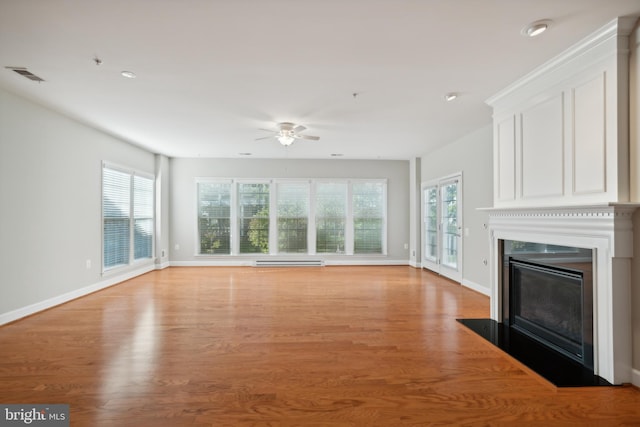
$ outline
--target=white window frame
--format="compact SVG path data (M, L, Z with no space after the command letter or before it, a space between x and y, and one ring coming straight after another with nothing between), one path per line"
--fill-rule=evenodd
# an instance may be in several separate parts
M318 215L316 207L317 207L317 188L319 184L333 184L344 185L346 189L344 202L345 210L345 215L344 246L342 252L320 252L321 256L342 255L347 254L347 244L349 241L348 235L352 235L352 230L350 230L349 221L349 213L351 209L350 196L350 185L349 180L316 179L312 185L312 202L314 206L313 213L314 228L313 233L314 233L313 248L314 254L318 253L317 250L317 221ZM353 221L351 221L351 228L353 225Z
M351 179L349 182L348 193L349 207L350 209L348 213L349 222L348 226L352 234L350 237L351 242L349 254L359 256L386 256L388 252L387 248L388 234L387 230L388 226L388 179ZM353 205L353 183L368 183L383 184L383 198L382 202L383 206L382 237L382 251L380 254L374 253L366 253L356 254L354 251L354 245L355 239Z
M155 255L156 225L156 189L155 176L151 173L141 171L128 167L105 161L103 161L101 167L101 271L102 275L110 274L135 265L142 265L154 263ZM130 193L129 204L129 257L127 264L120 264L109 267L105 267L105 253L104 248L105 244L104 225L105 214L104 207L104 170L107 169L129 175L129 189ZM151 234L152 232L151 251L151 255L145 258L135 259L135 245L134 236L135 232L134 197L134 177L137 177L148 179L152 181L152 185L153 199L152 204L153 208Z
M238 188L240 184L269 184L269 244L268 242L269 249L268 254L271 254L273 249L273 240L272 242L273 227L272 210L273 206L274 183L272 179L233 179L232 199L236 201L235 205L235 212L232 211L232 216L236 217L236 223L232 223L232 240L231 244L232 250L232 255L245 256L256 256L267 255L263 253L240 253L240 218L239 214L240 210L240 200ZM233 236L237 236L237 238L233 238Z
M195 225L195 237L194 256L198 257L229 256L234 254L234 241L236 240L234 237L237 224L237 220L234 216L235 209L234 208L237 202L237 193L236 186L233 179L217 178L204 178L196 177L194 189L195 197ZM206 254L200 253L201 241L200 243L199 220L199 184L230 184L230 254Z
M270 211L270 215L275 223L275 246L272 251L276 254L294 255L295 256L315 254L315 246L311 247L311 244L315 245L315 219L311 220L313 210L312 209L312 184L313 180L307 179L276 179L274 185L271 191L275 193L276 204L272 205L274 209L273 211L274 215L271 215L271 208ZM278 223L278 203L277 205L278 187L281 184L299 184L307 186L308 190L307 197L307 235L307 251L303 253L299 252L280 252L279 246Z
M387 202L388 182L386 178L367 179L363 178L351 179L310 178L238 178L195 177L194 188L195 199L193 216L195 220L194 228L195 252L194 257L226 257L230 256L245 257L255 257L267 255L260 253L240 253L239 225L239 207L238 184L269 184L270 197L269 216L269 255L294 256L310 256L319 255L323 257L340 256L359 256L374 257L387 255L388 229L388 207ZM199 183L220 183L231 184L231 222L231 250L229 254L203 254L199 253L200 246L198 224L198 210L199 198L198 187ZM309 208L307 222L307 253L295 253L279 252L278 247L277 194L278 185L287 183L303 183L309 186ZM346 184L347 188L346 203L345 248L343 253L316 253L316 241L317 237L316 222L316 192L318 183L329 183ZM382 249L381 253L368 253L354 254L353 183L383 184L383 194Z
M438 179L422 183L421 186L421 240L422 266L457 282L461 282L463 273L463 251L464 239L462 233L463 229L463 175L461 171ZM459 232L457 236L457 267L453 268L442 263L442 238L443 234L442 201L442 189L447 185L454 182L457 182L457 206L458 228ZM437 192L437 256L436 260L431 260L426 257L427 252L424 247L425 243L425 233L426 229L425 224L424 193L427 188L436 188Z

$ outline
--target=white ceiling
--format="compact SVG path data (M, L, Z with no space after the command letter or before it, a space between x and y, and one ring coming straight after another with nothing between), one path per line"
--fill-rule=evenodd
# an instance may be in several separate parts
M0 86L149 150L175 157L236 157L245 152L261 158L329 158L334 152L347 158L407 159L421 155L491 123L491 112L484 100L618 16L640 15L640 0L0 0ZM267 134L258 128L271 128L283 120L307 125L306 133L322 137L319 141L299 141L287 149L273 140L254 141ZM521 29L530 22L544 18L555 21L550 31L533 40L520 35ZM37 84L9 70L5 66L23 66L46 81ZM459 92L458 100L448 103L442 98L446 92ZM137 79L124 79L119 73L125 69L137 73ZM98 67L93 60L96 56L104 62Z

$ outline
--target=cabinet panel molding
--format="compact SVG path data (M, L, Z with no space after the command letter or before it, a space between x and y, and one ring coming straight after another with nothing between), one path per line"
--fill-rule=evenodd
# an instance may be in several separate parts
M572 157L573 161L572 190L574 195L601 193L606 192L606 166L607 162L606 151L606 113L605 102L606 98L605 73L571 90L572 117Z
M555 197L564 195L564 154L563 95L559 94L540 103L521 113L521 144L522 162L521 177L523 198Z
M630 52L638 54L637 44L630 46L630 35L635 28L639 28L636 17L619 17L487 100L493 109L494 123L494 207L563 206L609 203L623 203L640 199L637 180L640 161L637 146L640 142L629 135L631 102L629 81L630 77ZM511 129L508 117L514 117L515 145L512 153L508 144ZM513 156L513 168L506 164ZM513 173L515 180L507 179ZM511 186L515 182L515 192Z
M496 135L496 149L497 153L496 164L496 169L497 173L496 180L496 191L497 199L503 201L514 200L516 196L515 192L516 188L516 153L515 149L516 145L515 134L515 116L511 116L497 124Z

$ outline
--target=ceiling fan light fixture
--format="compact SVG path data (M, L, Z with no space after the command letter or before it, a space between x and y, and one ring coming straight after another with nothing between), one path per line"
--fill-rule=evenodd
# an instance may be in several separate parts
M550 20L540 20L532 23L524 27L521 31L521 35L528 37L535 37L541 34L551 27L552 21Z
M256 140L261 140L270 138L274 138L283 146L287 147L293 144L294 141L299 140L306 140L317 141L321 137L299 133L306 129L306 127L302 125L289 122L282 122L277 124L277 130L275 130L273 135L264 137L256 138ZM269 129L260 129L269 132L273 132Z
M284 134L285 135L279 135L277 138L281 145L282 144L284 146L289 146L294 142L295 138L292 136Z

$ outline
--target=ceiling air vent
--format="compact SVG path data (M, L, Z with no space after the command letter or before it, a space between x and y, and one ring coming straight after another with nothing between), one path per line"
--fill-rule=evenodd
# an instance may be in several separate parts
M6 68L15 72L33 81L41 82L45 80L41 78L28 71L26 67L14 67L8 66L4 68Z

